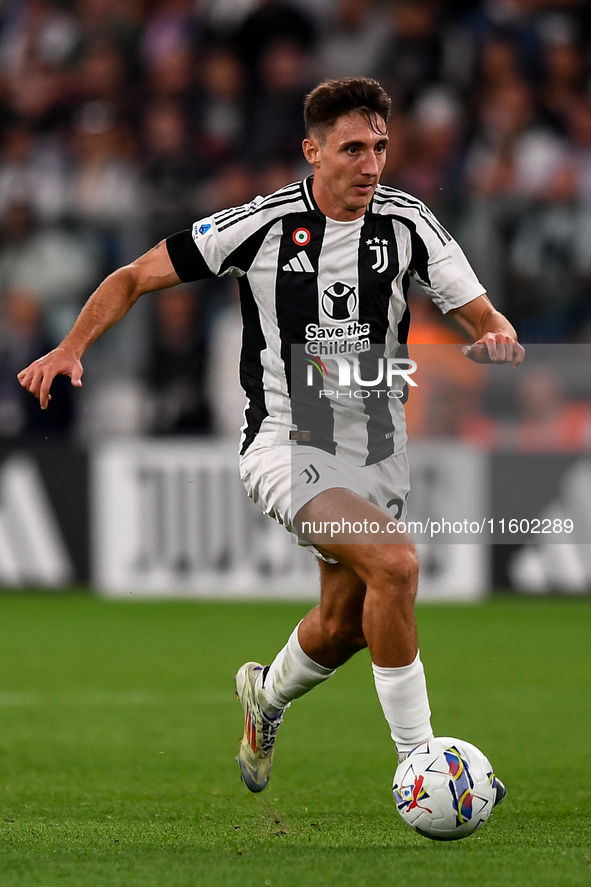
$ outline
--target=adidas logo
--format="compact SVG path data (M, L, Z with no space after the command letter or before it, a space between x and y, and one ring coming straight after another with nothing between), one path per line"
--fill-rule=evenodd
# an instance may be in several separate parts
M283 271L306 272L313 272L314 270L313 266L305 251L302 250L293 258L289 262L283 266Z

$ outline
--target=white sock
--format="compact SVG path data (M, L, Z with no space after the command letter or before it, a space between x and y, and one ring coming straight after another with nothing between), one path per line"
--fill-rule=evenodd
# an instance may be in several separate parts
M399 756L403 756L418 744L433 737L433 733L430 722L430 713L424 669L418 652L415 660L409 665L397 668L386 668L372 665L377 693L386 719L390 727L392 738L396 745Z
M298 638L299 624L291 635L286 645L276 656L263 679L263 673L257 678L256 687L258 691L260 703L267 714L274 715L278 714L293 700L300 697L333 675L336 671L322 666L311 660L301 648Z

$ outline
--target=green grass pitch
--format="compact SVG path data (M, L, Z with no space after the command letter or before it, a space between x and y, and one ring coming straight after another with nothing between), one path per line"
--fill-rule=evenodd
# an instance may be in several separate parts
M421 606L418 613L422 652L429 681L435 733L465 737L485 751L509 789L507 800L480 832L460 842L445 845L421 838L399 820L390 795L395 753L376 698L367 653L360 654L326 684L293 705L279 734L273 779L265 794L253 797L240 782L234 758L242 729L240 708L233 694L233 673L245 659L269 660L307 609L306 605L190 602L107 602L81 595L10 595L0 596L0 887L357 887L488 887L576 887L591 883L591 599L495 600L476 606Z

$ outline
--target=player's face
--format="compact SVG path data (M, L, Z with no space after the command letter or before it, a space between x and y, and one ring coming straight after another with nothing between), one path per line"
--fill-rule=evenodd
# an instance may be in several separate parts
M371 201L385 163L388 137L386 125L382 118L376 117L375 130L361 113L355 112L338 119L322 143L314 137L304 140L303 147L305 157L314 168L313 192L319 208L325 215L338 221L349 221L360 218Z

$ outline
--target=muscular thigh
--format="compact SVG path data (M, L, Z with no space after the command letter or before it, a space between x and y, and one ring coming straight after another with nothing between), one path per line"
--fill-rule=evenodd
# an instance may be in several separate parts
M414 555L414 545L409 534L395 531L393 518L377 506L347 489L332 489L321 493L301 508L296 516L295 523L301 538L307 539L324 556L332 559L353 573L365 585L370 584L373 575L381 569L387 569L398 556L406 557L410 550ZM344 531L338 531L336 526L345 527ZM358 532L349 531L348 524Z

